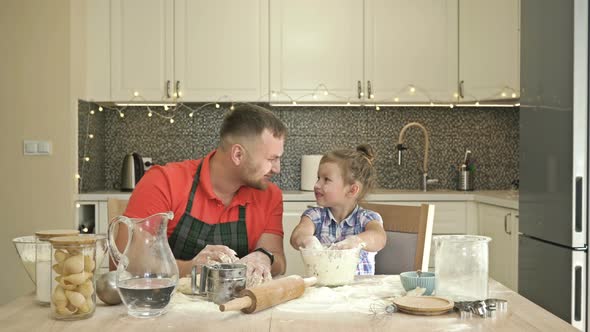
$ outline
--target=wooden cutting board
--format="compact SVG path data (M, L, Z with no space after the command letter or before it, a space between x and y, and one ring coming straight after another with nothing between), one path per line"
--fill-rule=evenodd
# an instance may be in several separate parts
M406 296L404 297L394 298L392 302L397 305L400 311L412 314L421 315L436 315L443 314L454 308L454 302L445 298L432 296Z

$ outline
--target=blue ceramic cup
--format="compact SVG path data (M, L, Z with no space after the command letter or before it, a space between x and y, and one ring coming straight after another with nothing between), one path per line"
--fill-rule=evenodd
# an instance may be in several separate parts
M411 291L418 287L427 289L423 295L432 295L435 289L435 274L431 272L421 272L420 277L416 271L411 271L409 272L404 272L400 274L400 278L402 285L406 291Z

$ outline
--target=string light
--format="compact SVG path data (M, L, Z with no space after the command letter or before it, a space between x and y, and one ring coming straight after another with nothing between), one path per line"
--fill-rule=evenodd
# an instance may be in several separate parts
M121 113L119 114L121 118L124 118L125 114L123 112L119 112Z
M93 111L92 109L90 112L91 115L94 115L95 113L94 109Z
M172 124L174 123L174 119L172 118L168 121Z
M98 110L100 111L98 112L103 112L103 107L101 106L99 106Z
M220 107L220 106L217 102L215 105L215 108L219 109Z
M75 207L76 205L76 208L80 208L81 207L80 203L76 203Z
M164 105L163 107L165 111L168 111L169 109L168 105Z
M84 159L87 163L88 161L89 163L90 159L89 157L85 157Z
M89 134L88 136L91 140L92 138L93 140L94 136L93 134Z
M133 97L138 97L140 95L138 91L134 91L133 95L135 96Z
M148 117L152 117L153 115L154 114L150 111L149 113L148 111Z

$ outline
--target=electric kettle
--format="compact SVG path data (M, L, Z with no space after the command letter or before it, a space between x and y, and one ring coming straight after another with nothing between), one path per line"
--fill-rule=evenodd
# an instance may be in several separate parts
M136 185L144 173L144 165L142 157L137 153L132 153L125 156L123 161L121 175L121 185L120 187L121 191L133 191Z

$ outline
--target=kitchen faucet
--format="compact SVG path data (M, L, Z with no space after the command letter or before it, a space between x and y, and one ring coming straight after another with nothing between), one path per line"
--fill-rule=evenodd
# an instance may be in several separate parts
M424 135L424 153L422 175L422 189L424 192L428 190L427 189L428 184L433 184L438 183L438 179L430 179L428 173L428 163L429 141L429 136L428 132L424 126L416 122L412 122L405 125L400 132L397 146L398 154L398 165L402 165L402 159L403 151L408 149L403 146L404 135L407 129L411 127L419 127L422 131Z

